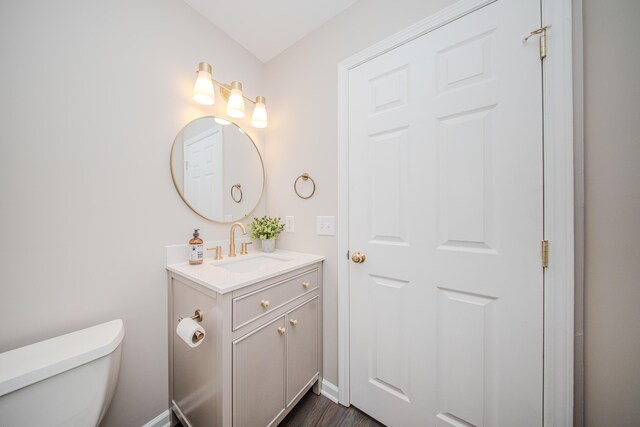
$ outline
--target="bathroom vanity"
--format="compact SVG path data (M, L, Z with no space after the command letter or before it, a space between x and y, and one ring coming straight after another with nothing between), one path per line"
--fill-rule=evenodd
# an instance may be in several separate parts
M269 254L257 252L217 261L207 258L202 265L193 266L183 262L168 265L169 345L169 402L173 427L178 419L187 427L264 427L277 425L311 387L319 394L322 373L321 294L323 257L279 250ZM175 334L179 318L193 316L196 310L203 312L200 324L207 333L198 347L192 348Z

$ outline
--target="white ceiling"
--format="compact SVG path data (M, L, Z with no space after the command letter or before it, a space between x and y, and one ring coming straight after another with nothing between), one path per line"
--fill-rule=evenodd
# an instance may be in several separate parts
M358 0L183 0L188 4L265 63L305 36L356 2Z

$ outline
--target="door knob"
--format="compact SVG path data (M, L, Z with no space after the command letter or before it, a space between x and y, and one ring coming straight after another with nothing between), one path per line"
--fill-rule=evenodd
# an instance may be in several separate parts
M283 327L278 327L277 330L280 335L284 335L286 331L287 330Z
M351 258L354 263L364 263L366 259L366 255L360 252L354 252Z
M264 308L265 308L269 307L270 303L268 300L261 300L260 305Z
M296 326L298 324L298 320L296 319L290 319L290 323L292 326Z

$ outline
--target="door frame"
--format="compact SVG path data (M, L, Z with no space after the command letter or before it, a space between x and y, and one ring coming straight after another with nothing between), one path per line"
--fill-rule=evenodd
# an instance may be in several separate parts
M550 242L549 267L544 272L544 346L543 411L544 427L569 426L573 424L574 324L574 172L572 22L572 0L541 0L543 24L552 26L548 33L549 53L543 64L544 174L544 238ZM349 361L349 261L347 254L349 249L348 208L349 193L348 138L349 124L348 117L349 71L354 68L393 49L498 0L460 0L452 5L338 63L338 234L338 401L343 405L350 406Z

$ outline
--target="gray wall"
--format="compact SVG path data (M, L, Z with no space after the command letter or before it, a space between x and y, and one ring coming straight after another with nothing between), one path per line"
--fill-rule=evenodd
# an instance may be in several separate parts
M0 272L0 352L116 318L123 318L126 330L119 383L104 426L141 426L167 409L167 311L164 245L188 242L193 228L201 228L204 239L227 239L229 226L208 223L190 211L183 203L174 189L169 169L169 152L176 133L190 120L203 115L220 113L224 103L202 108L190 99L198 61L210 62L219 81L241 80L252 97L261 93L264 65L180 0L36 1L0 1ZM248 118L240 124L251 131ZM252 133L257 142L263 137Z
M583 0L584 26L585 174L585 424L589 427L615 426L620 427L634 427L640 425L640 85L640 0Z

